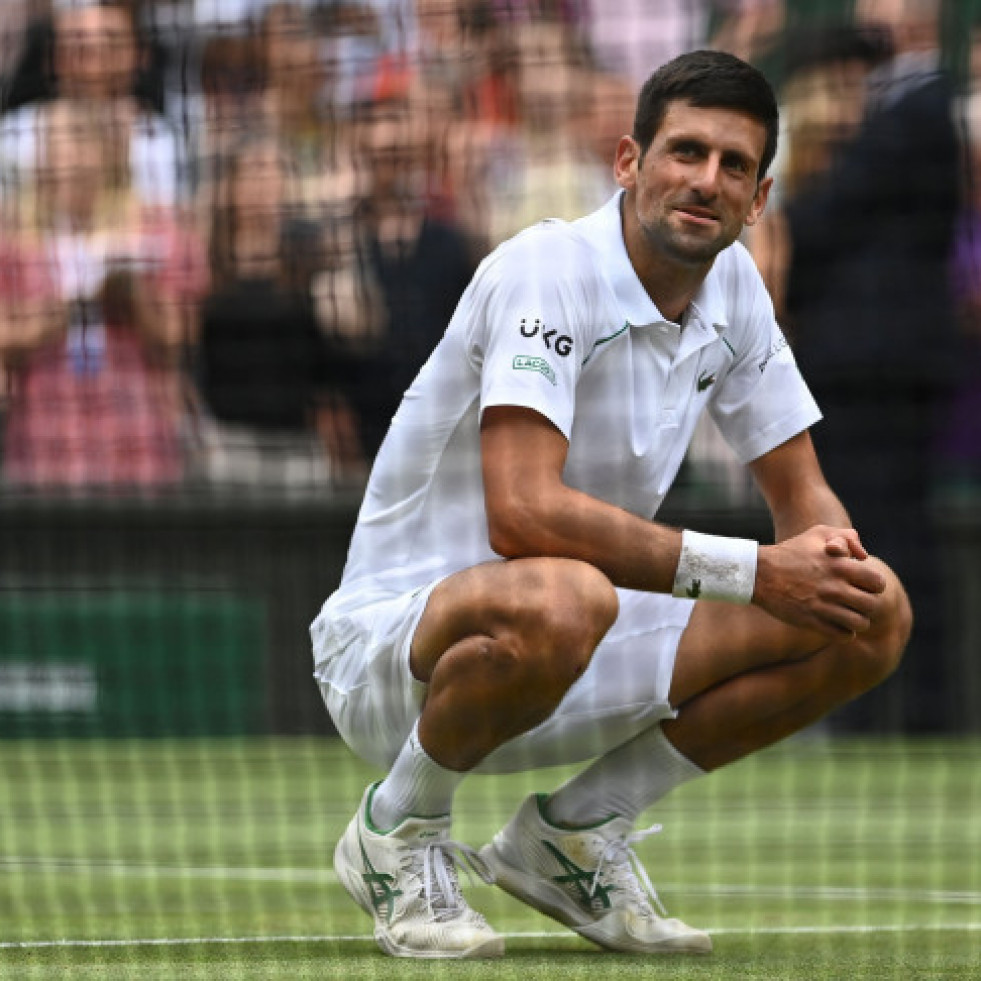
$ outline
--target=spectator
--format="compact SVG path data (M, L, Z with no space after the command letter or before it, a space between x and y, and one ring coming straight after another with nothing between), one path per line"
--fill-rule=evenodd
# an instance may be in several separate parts
M579 120L587 117L591 99L600 92L594 73L590 73L567 25L557 19L524 25L516 35L519 123L510 140L505 140L491 163L487 188L489 242L493 247L533 222L547 218L571 219L602 206L615 190L610 158L596 156Z
M250 138L225 164L214 206L210 250L213 284L202 308L196 372L201 400L201 467L209 480L278 486L324 487L359 475L362 462L354 419L338 391L349 373L340 350L331 345L320 330L310 292L310 281L317 264L319 228L294 219L290 213L292 168L279 142L269 135Z
M859 728L885 726L929 731L945 725L940 572L928 506L938 417L952 386L956 331L948 271L959 202L961 152L953 116L951 80L940 69L937 48L938 0L859 0L856 9L859 26L889 31L896 53L870 76L867 110L857 135L844 146L824 176L786 204L792 250L787 302L800 365L825 413L825 421L814 429L814 438L830 481L837 489L869 547L895 568L906 584L916 613L916 627L906 662L896 677L857 708L843 712L839 724ZM902 703L910 708L906 717L898 717Z
M513 125L515 115L505 35L487 0L417 0L407 51L389 53L379 60L373 78L361 86L361 104L391 102L408 98L416 121L422 128L420 143L425 157L426 194L430 211L461 223L472 237L471 250L482 255L487 249L484 208L486 203L481 186L486 170L486 156L499 128Z
M182 478L182 389L177 357L187 336L191 306L201 278L193 244L170 214L141 207L129 185L107 165L107 148L86 105L59 99L41 108L36 194L21 212L22 226L6 234L3 246L0 309L0 354L8 378L9 400L5 434L4 478L8 484L45 488L115 487L152 488L174 485Z
M5 196L15 195L25 176L31 174L37 154L38 104L57 98L86 102L96 127L116 145L118 157L132 173L133 185L144 202L169 207L179 202L183 169L178 140L167 122L142 95L140 60L141 46L130 6L120 0L81 0L55 6L52 24L53 33L42 88L31 95L31 101L5 115L0 126L0 171Z
M322 14L316 19L323 33L323 59L327 75L326 94L327 107L332 120L349 121L354 106L366 98L366 87L370 87L380 61L403 65L405 60L404 39L399 23L386 17L384 11L376 12L374 4L357 0L339 0L329 6L320 8ZM407 4L411 0L397 0Z
M841 148L856 138L866 111L866 94L870 72L890 56L892 43L882 30L859 29L843 23L792 31L786 38L785 53L790 72L783 88L781 114L783 125L774 171L775 182L763 220L744 234L744 243L751 249L770 292L780 319L787 318L786 296L790 246L782 202L806 195L812 183L821 185Z
M706 37L709 17L708 0L622 0L618 3L611 3L607 0L586 0L586 29L590 47L600 67L608 71L623 75L637 88L645 81L652 68L683 52L699 47Z
M25 73L24 66L31 56L31 3L27 0L7 0L4 9L4 15L0 24L0 113L13 107L12 100L20 75Z
M783 34L787 10L785 0L715 0L715 15L717 22L712 30L711 47L729 52L749 61L756 62L774 47Z
M264 86L263 106L267 128L273 130L298 167L301 178L315 187L319 177L332 162L336 148L333 118L327 113L326 86L326 69L321 52L321 42L312 29L312 23L301 4L281 1L266 8L261 25L260 41Z
M966 100L964 115L969 139L968 199L958 225L953 267L953 285L958 321L962 331L962 366L959 383L941 431L939 447L941 488L946 493L977 493L981 488L981 89L974 89ZM975 76L977 85L981 77Z
M356 147L367 179L355 216L355 240L360 266L376 285L383 304L384 321L363 368L371 374L359 388L360 410L367 453L375 453L404 392L437 343L474 269L465 234L455 223L428 213L424 191L427 181L419 136L423 133L405 100L372 106L360 129Z
M219 171L220 161L244 140L262 111L262 89L261 66L256 44L250 36L234 35L209 37L202 46L199 67L200 90L188 97L190 160L193 189L199 217L211 214L213 188L209 182Z
M420 8L421 31L412 66L410 96L426 135L427 175L431 207L460 224L470 240L472 255L483 256L491 245L488 229L488 181L495 167L508 152L518 124L518 109L515 46L515 25L495 14L489 2L453 3L437 0Z

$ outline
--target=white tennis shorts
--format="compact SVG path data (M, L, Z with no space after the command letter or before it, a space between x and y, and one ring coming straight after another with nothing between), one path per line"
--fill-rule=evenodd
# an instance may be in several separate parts
M502 773L584 761L601 755L662 720L676 716L668 697L679 639L688 622L694 601L669 596L617 589L620 605L618 618L597 649L587 669L572 686L550 719L498 748L478 766L477 772ZM316 679L330 715L341 737L362 758L386 769L392 764L420 713L427 686L412 677L409 661L412 638L433 588L433 583L412 593L356 604L350 595L333 594L311 626Z

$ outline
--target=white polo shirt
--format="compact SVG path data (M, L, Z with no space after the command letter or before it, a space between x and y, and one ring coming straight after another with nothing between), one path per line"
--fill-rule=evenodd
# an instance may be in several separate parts
M680 325L665 320L636 276L622 239L619 193L600 210L576 222L543 221L501 245L480 265L442 340L406 394L376 459L354 534L340 590L330 604L334 610L420 588L432 581L496 556L489 546L480 464L479 418L488 405L513 405L531 408L548 418L569 441L565 483L648 519L654 516L677 473L701 411L708 410L741 462L753 460L815 423L821 415L799 373L753 260L740 244L722 251Z

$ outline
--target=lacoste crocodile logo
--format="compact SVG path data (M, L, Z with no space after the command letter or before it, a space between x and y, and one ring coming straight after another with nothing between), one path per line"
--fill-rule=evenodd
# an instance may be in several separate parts
M697 391L702 392L710 386L716 381L716 377L715 373L702 372L697 381Z

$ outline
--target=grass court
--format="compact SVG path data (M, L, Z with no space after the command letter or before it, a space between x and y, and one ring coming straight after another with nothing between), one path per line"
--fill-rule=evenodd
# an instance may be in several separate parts
M607 954L491 887L466 885L467 896L508 938L504 961L459 963L392 960L379 953L370 936L370 920L345 896L332 871L331 849L376 771L360 763L334 738L0 741L0 978L140 979L491 979L586 978L732 979L971 979L981 978L981 740L859 740L808 735L679 789L648 815L665 829L637 847L669 912L713 933L716 951L708 957L649 959ZM465 783L458 799L456 837L476 847L487 841L527 792L555 787L571 771L551 770L505 777L475 777Z

